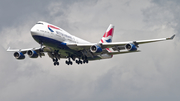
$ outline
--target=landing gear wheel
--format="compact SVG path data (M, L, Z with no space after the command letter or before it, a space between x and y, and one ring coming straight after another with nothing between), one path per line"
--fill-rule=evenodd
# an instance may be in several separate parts
M55 62L56 61L53 57L53 62Z
M54 66L56 66L56 62L54 62Z
M85 60L85 63L88 63L88 60Z
M71 61L69 61L69 65L71 65Z
M68 66L70 63L70 62L66 60L65 64L66 63Z
M55 63L58 65L59 65L59 62Z

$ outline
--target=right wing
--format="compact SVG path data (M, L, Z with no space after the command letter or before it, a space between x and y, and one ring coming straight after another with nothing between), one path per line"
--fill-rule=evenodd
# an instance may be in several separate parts
M112 55L124 54L129 53L140 52L142 51L139 50L135 51L125 51L117 52L119 51L110 52L107 54Z
M125 46L127 44L135 42L138 44L142 44L155 42L162 41L171 40L176 36L174 35L168 38L152 39L148 40L142 40L134 41L120 42L104 43L102 43L102 46L105 48L112 48L118 46Z
M156 42L162 41L171 40L176 36L174 34L173 36L166 38L155 39L145 40L132 41L120 42L105 43L93 43L81 44L77 43L79 44L73 43L69 43L65 44L70 48L78 51L89 49L90 49L91 46L96 45L100 45L102 49L111 48L115 49L119 48L121 51L121 49L123 50L125 49L125 45L132 43L137 45L142 44Z

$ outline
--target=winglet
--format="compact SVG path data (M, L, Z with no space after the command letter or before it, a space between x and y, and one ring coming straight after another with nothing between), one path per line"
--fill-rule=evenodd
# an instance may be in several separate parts
M10 46L7 50L8 52L12 52L19 51L19 49L11 49Z
M7 50L8 52L10 50L10 46Z
M175 33L172 37L168 38L165 39L167 40L171 40L175 37Z

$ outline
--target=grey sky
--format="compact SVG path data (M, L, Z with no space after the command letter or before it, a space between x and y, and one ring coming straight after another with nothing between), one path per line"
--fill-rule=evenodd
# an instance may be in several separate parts
M180 73L179 58L180 44L179 40L180 26L180 15L179 0L123 0L71 0L38 0L34 1L24 0L18 0L14 1L4 0L0 4L0 17L1 21L0 26L0 57L0 100L3 101L55 101L107 101L159 101L180 101ZM98 42L104 33L110 23L115 24L115 33L112 41L124 41L145 39L154 38L158 38L170 36L176 33L176 36L174 40L170 41L141 45L140 46L141 53L137 53L114 56L112 59L96 61L92 61L87 65L80 65L66 66L63 59L61 59L59 67L54 67L50 58L46 54L46 57L35 59L31 59L26 56L26 59L22 61L17 60L13 58L13 53L6 52L6 49L10 46L14 48L19 48L40 47L32 38L30 32L31 27L39 20L45 21L57 25L72 34L92 42Z

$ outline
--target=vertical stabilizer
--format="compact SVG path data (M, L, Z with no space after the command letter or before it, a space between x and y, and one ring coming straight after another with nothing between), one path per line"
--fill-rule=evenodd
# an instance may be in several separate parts
M112 41L113 34L114 30L114 27L111 23L105 33L101 39L99 43L111 43ZM107 48L105 49L109 52L112 52L114 50L111 48ZM111 55L111 57L112 57L112 56Z
M105 33L101 39L99 43L111 43L112 41L113 34L114 30L114 27L111 23Z

